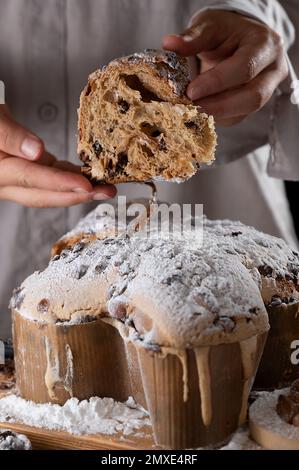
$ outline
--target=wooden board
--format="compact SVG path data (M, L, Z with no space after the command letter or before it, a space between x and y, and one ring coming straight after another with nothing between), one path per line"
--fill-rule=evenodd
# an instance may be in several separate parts
M21 424L11 423L0 423L0 429L9 429L18 433L25 434L30 440L34 450L140 450L157 448L154 445L151 433L147 431L145 433L145 437L131 436L133 437L124 437L120 435L115 436L93 435L75 436L65 432L42 429L32 427Z
M151 429L147 428L137 431L143 434L143 437L135 436L124 436L120 434L109 436L101 434L76 436L65 432L37 428L18 423L4 423L0 422L0 429L9 429L18 433L25 434L30 440L34 450L142 450L157 449L158 447L154 445ZM0 398L8 394L9 392L0 390Z

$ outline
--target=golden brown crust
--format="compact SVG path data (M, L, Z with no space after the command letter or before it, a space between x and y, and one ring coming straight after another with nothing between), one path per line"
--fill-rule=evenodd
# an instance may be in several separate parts
M115 60L102 70L97 71L90 75L87 85L81 94L78 127L78 152L84 164L83 172L92 179L109 183L117 183L129 181L147 181L156 179L181 181L189 178L194 174L201 163L209 164L213 161L216 143L213 118L199 111L185 95L185 90L189 80L188 69L186 60L172 53L160 53L155 50Z

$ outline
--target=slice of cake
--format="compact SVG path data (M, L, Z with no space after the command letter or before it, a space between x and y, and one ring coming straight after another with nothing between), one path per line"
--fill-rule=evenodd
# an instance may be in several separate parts
M147 50L143 53L138 53L112 61L108 66L91 74L87 85L81 94L78 129L78 152L84 164L83 171L94 180L115 183L135 181L142 182L152 180L182 181L192 177L201 164L210 164L214 159L216 140L213 117L202 113L186 96L185 91L190 79L186 58L178 57L175 53Z

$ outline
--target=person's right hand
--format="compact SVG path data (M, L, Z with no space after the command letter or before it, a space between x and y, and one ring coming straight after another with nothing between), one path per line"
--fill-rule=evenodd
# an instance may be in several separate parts
M46 151L42 140L14 121L6 105L0 105L0 200L10 200L29 207L58 207L69 206L96 200L106 199L114 197L116 190L113 185L99 185L94 187L80 172L80 167L66 161L59 161Z

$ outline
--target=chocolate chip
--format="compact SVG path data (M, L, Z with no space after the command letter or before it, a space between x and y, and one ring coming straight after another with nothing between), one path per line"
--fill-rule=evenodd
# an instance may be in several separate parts
M86 245L84 242L79 242L75 244L72 249L73 253L76 253L82 251Z
M97 274L102 274L100 273L104 272L107 267L107 263L103 262L99 262L95 267L94 270Z
M96 214L96 219L98 220L102 218L107 216L108 214L108 212L106 211L103 212L99 214Z
M70 249L71 248L66 248L61 251L60 256L61 258L65 258L69 255Z
M128 162L128 157L126 153L122 152L118 154L118 160L115 168L115 172L118 173L123 173L126 166L127 166Z
M117 293L118 295L122 295L126 290L127 288L127 284L125 283L123 284L117 288Z
M97 157L98 156L101 154L101 153L103 149L102 145L100 144L98 140L95 140L95 141L92 146L94 151Z
M242 232L240 231L234 231L236 232L232 232L231 235L234 237L236 237L242 234Z
M110 237L111 238L107 238L102 241L103 244L106 245L111 244L115 242L115 239Z
M159 141L159 145L158 143L159 150L163 151L167 151L167 147L165 139L162 136L160 140Z
M151 136L155 138L156 137L160 136L161 134L161 130L160 132L157 128L157 130L154 130L151 135Z
M174 274L170 275L160 281L162 282L160 283L170 285L174 282L177 281L181 281L182 279L182 274L178 273L179 274Z
M197 129L197 124L193 121L188 121L184 122L185 127L188 128L192 128Z
M37 311L44 314L48 312L50 304L48 299L43 299L38 303L37 307Z
M271 277L273 274L273 270L270 266L266 265L262 265L264 266L260 266L258 269L261 275L265 276L266 277Z
M249 309L249 312L252 314L257 315L260 310L259 307L253 307Z
M88 270L89 266L83 265L81 265L80 270L76 272L75 277L77 279L82 279L80 278L84 277Z
M85 315L83 321L82 319L82 324L83 322L86 323L93 322L97 320L97 317L95 316L89 315Z
M122 99L118 102L118 105L120 113L125 114L129 110L130 106L128 102Z

